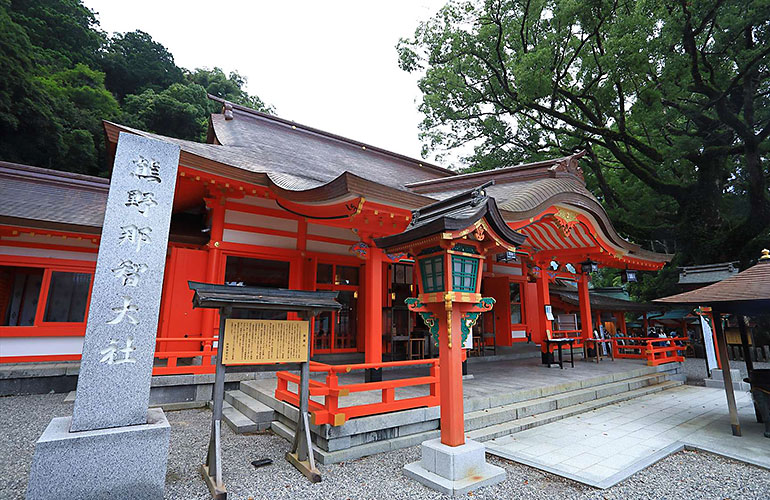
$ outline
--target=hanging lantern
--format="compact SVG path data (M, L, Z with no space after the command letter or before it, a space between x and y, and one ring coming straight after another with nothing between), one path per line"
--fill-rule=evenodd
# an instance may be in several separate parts
M624 283L633 282L637 282L637 277L636 270L626 269L621 274L621 282Z
M581 269L581 271L585 274L596 272L598 271L598 264L590 259L587 259L587 260L580 263Z

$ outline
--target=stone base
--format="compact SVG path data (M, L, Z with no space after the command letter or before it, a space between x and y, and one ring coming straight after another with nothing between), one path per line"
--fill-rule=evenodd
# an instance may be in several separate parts
M724 389L725 385L723 375L723 370L719 369L713 369L712 371L711 378L704 379L705 386L711 388L719 388ZM731 369L730 373L732 380L733 389L736 391L750 391L750 385L742 380L739 369Z
M97 499L109 498L134 499L163 499L170 435L170 426L162 410L156 408L148 410L148 424L75 432L70 432L72 417L54 418L36 443L26 500L49 499Z
M422 442L422 461L404 465L404 474L430 488L451 496L463 495L470 491L481 487L495 484L505 480L506 474L501 467L486 463L484 444L467 439L464 445L453 447L441 444L440 438Z

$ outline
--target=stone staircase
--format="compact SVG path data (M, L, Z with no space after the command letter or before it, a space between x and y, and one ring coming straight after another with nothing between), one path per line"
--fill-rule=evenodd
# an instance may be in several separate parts
M276 418L274 410L258 400L239 390L225 391L225 399L223 409L223 418L233 431L240 434L263 431L268 429Z
M680 367L677 363L655 367L643 367L625 372L565 383L558 385L500 394L490 397L467 398L465 402L465 429L467 437L482 442L552 422L601 407L682 385ZM411 446L439 436L439 407L413 409L352 419L341 426L319 425L310 426L315 447L316 459L323 464L335 463ZM261 431L268 428L286 439L292 439L299 411L294 406L275 399L271 386L263 381L245 381L240 383L240 390L226 392L224 418L233 430L240 433Z

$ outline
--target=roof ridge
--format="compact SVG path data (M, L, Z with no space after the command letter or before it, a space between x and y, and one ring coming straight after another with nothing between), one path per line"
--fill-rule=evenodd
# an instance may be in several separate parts
M3 161L0 161L0 176L30 179L57 184L79 185L83 187L103 190L108 188L110 180L105 178L83 174L52 169Z
M302 124L287 119L261 112L245 106L234 103L220 97L211 94L207 94L209 99L220 103L224 106L229 105L232 109L251 115L257 118L278 123L304 132L309 133L370 150L405 161L416 164L420 167L425 167L447 175L447 177L454 177L458 175L455 171L423 160L414 158L376 146L336 134Z
M576 162L585 155L587 151L583 151L570 155L552 159L520 164L512 166L500 167L494 169L470 172L444 178L423 180L405 185L410 189L443 184L449 182L455 183L470 179L489 177L496 178L502 175L510 173L520 173L531 170L542 169L544 166L549 168L543 172L549 174L549 177L556 177L556 172L555 168L561 166L564 172L576 176L585 184L581 170Z

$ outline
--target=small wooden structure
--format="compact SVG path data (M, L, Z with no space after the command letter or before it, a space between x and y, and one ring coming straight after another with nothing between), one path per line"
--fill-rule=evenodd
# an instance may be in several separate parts
M219 309L220 325L218 343L220 347L224 345L226 322L231 317L233 309L241 309L289 312L297 313L308 324L308 340L310 336L310 319L325 311L337 311L342 307L336 300L338 291L305 291L236 286L189 282L189 286L194 292L193 307ZM224 395L225 369L223 362L223 348L218 348L213 398L212 426L206 462L201 468L201 473L213 497L217 500L224 500L227 496L226 488L222 480L221 442L220 434ZM318 482L322 479L315 465L310 434L308 411L309 391L309 367L310 345L308 341L306 358L301 362L299 388L299 417L291 451L286 454L287 459L313 482Z
M665 304L686 304L694 306L710 306L713 310L715 330L720 358L723 366L723 377L730 415L733 435L740 437L741 433L729 365L726 338L721 319L721 314L735 314L738 320L745 361L749 374L754 370L749 350L747 329L744 316L764 315L770 313L770 252L765 248L757 264L727 279L699 289L655 300L654 302Z

